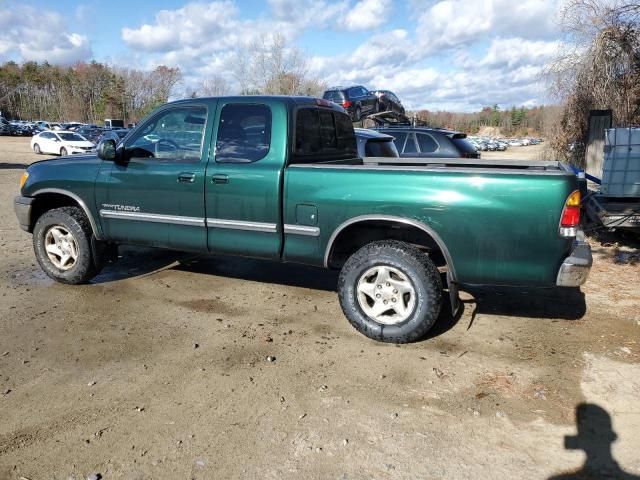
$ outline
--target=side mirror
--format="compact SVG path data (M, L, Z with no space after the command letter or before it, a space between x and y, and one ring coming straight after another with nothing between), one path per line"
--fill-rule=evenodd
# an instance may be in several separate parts
M97 155L99 159L110 161L115 161L116 157L116 146L114 141L108 139L100 142L97 147Z

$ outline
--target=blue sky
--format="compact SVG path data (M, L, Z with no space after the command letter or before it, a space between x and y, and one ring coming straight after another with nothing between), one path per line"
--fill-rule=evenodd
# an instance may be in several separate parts
M210 77L223 77L232 90L237 87L230 65L250 42L277 33L283 36L290 47L300 49L308 59L308 70L330 84L361 83L370 88L387 88L395 91L410 109L471 111L496 102L505 109L513 105L537 105L549 102L541 78L546 64L553 59L562 45L560 32L555 22L560 0L337 0L238 0L194 1L162 0L143 2L94 0L88 2L24 0L17 4L0 0L0 61L46 60L52 63L68 64L94 59L132 68L150 69L162 64L179 67L184 75L183 88L194 88Z

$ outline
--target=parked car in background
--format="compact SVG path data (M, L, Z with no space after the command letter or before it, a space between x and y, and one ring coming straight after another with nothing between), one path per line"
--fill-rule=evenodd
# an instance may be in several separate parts
M325 91L323 95L323 99L329 100L343 107L351 117L352 121L359 121L363 116L371 113L375 113L379 111L379 105L378 98L374 93L369 91L363 86L357 85L348 87L333 87Z
M0 135L10 135L12 130L12 128L10 124L4 117L0 117Z
M68 122L66 123L61 124L62 129L66 131L77 131L77 129L85 125L79 122Z
M399 152L401 157L447 158L480 158L480 154L477 150L466 138L466 134L459 132L441 129L435 129L423 127L400 126L398 127L379 128L378 131L393 136L395 144Z
M363 159L367 157L399 157L399 153L395 145L393 136L381 133L375 130L359 128L354 128L358 151L358 156Z
M394 111L404 115L405 113L405 109L402 104L399 98L392 92L388 90L377 90L372 92L377 96L379 104L379 111Z
M99 143L103 141L108 139L110 140L114 140L117 145L130 131L129 129L112 129L110 130L105 130L98 138L96 143Z
M105 130L94 125L86 125L75 131L90 141L97 143L99 138Z
M105 129L109 129L124 128L124 122L123 120L115 119L105 119L104 122L104 127Z
M95 144L84 137L74 132L62 131L44 131L32 137L31 143L31 147L36 154L46 153L64 156L71 154L88 153L95 150Z

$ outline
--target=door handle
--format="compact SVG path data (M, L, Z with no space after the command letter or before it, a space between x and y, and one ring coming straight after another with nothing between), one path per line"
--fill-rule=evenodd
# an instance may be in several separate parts
M224 174L216 174L212 176L212 183L215 184L226 184L229 182L228 175Z
M195 173L187 172L183 172L178 175L178 177L177 181L180 183L194 183L196 177Z

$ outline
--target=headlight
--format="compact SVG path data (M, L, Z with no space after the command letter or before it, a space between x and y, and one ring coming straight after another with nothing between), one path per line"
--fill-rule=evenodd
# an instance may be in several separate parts
M22 189L26 182L29 176L29 174L28 172L24 172L20 180L20 189Z

